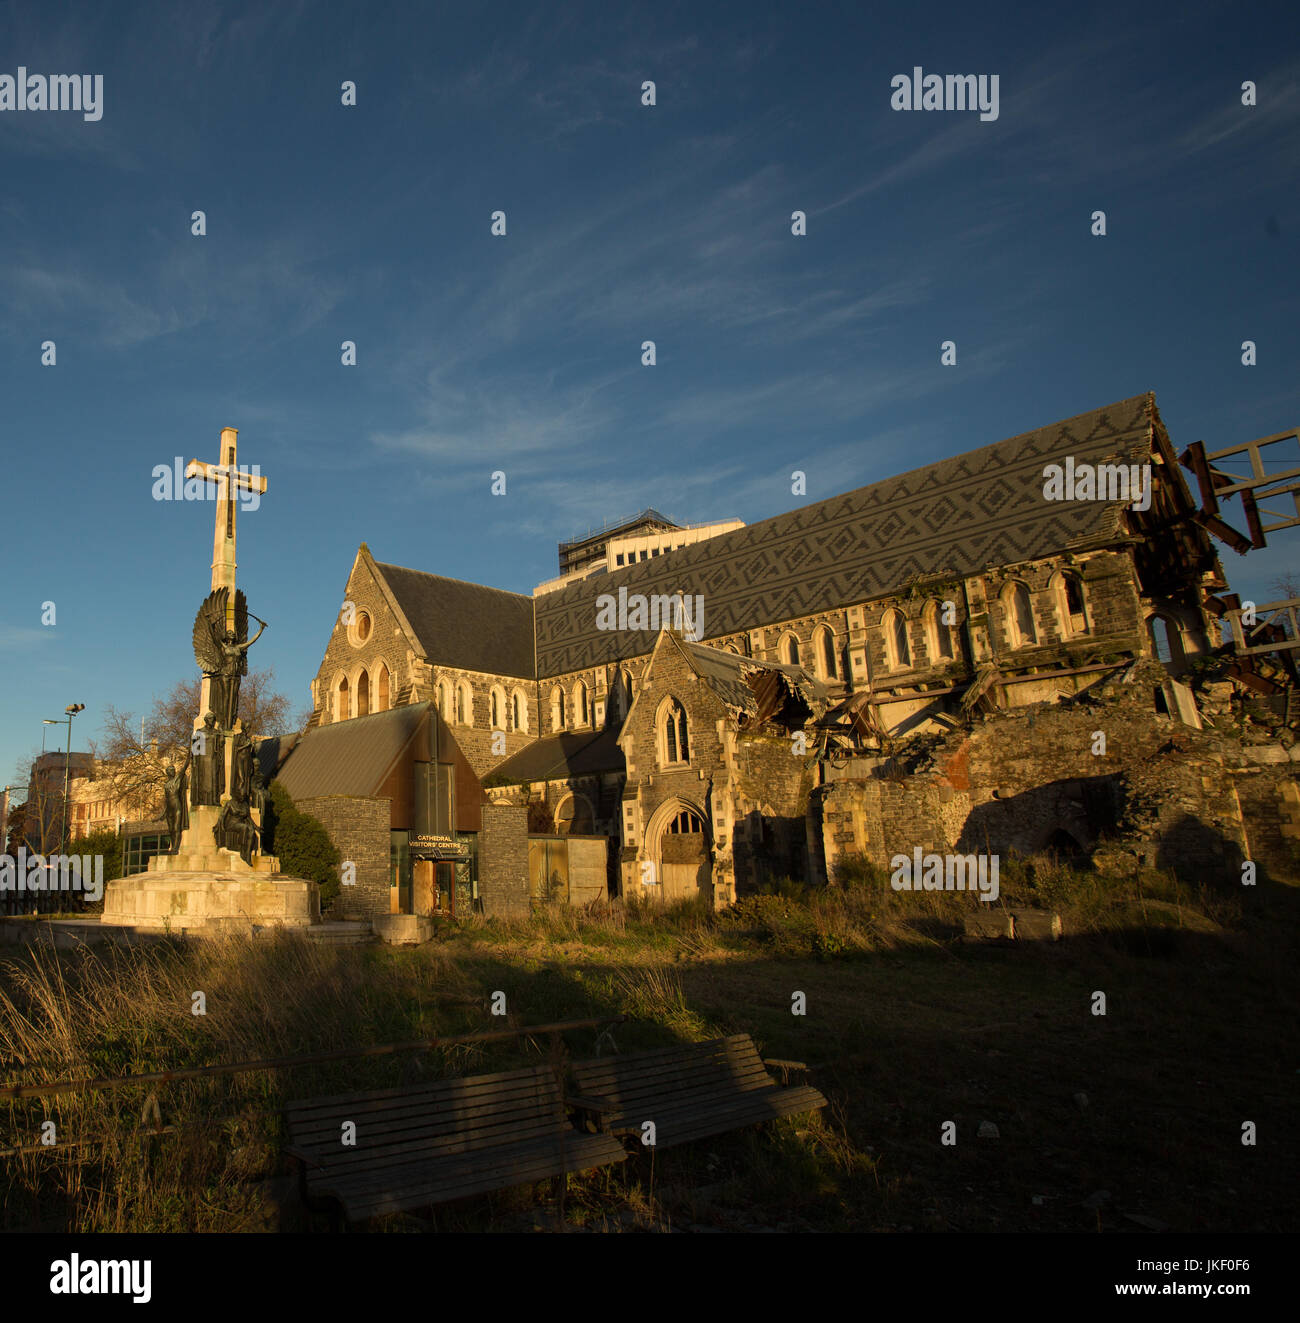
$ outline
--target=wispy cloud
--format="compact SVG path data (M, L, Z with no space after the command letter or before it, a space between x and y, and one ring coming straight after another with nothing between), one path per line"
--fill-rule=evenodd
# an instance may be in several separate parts
M8 625L0 629L0 652L29 652L46 646L58 637L54 628L36 628Z
M6 330L29 335L54 319L74 320L93 338L112 349L129 349L143 343L215 321L255 339L269 333L278 340L303 332L326 318L343 296L339 279L321 276L312 254L294 242L271 239L254 254L219 259L197 243L181 257L173 246L142 261L129 289L116 264L104 263L52 268L37 256L0 268L0 295L7 306Z

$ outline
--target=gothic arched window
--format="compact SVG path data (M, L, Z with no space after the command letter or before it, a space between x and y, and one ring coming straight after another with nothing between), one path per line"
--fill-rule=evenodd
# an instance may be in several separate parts
M924 617L931 656L931 664L955 659L955 648L951 628L944 618L944 606L936 600L932 599L925 608Z
M1061 571L1053 576L1052 587L1055 595L1057 612L1063 637L1070 637L1088 633L1089 629L1082 580L1075 572Z
M669 699L661 712L660 725L662 740L661 754L664 765L686 763L690 758L687 719L684 707L677 699Z
M911 650L906 618L899 610L892 610L886 614L884 621L887 655L890 666L895 669L909 668L912 664Z
M836 653L834 632L827 626L822 626L818 631L816 639L816 654L821 670L823 678L833 680L838 678L838 667Z
M1038 641L1029 591L1023 583L1015 581L1006 586L1003 591L1003 601L1008 617L1009 628L1013 647L1022 647L1034 645Z

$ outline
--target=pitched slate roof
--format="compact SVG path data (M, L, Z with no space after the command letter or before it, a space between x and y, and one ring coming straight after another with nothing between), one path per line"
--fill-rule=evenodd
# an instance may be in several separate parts
M495 767L487 783L528 782L564 779L603 772L624 772L625 760L614 730L607 729L596 732L561 732L538 739Z
M533 599L527 596L375 561L376 570L382 575L416 634L428 660L434 664L480 672L532 679L535 673L533 631Z
M276 775L293 800L325 795L368 796L375 795L401 751L407 746L431 707L428 701L310 729L300 737Z
M1103 541L1123 536L1121 502L1045 501L1043 467L1073 454L1076 463L1143 462L1150 457L1155 400L1149 392L790 512L547 594L535 602L537 673L542 678L649 652L654 648L655 632L597 630L597 596L604 593L701 594L704 600L704 636L714 638L885 595L915 576L949 572L963 575L1050 555L1095 539Z

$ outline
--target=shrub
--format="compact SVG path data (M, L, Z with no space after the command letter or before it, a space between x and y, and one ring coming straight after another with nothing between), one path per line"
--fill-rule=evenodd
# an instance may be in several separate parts
M777 955L807 955L813 951L818 937L818 926L812 913L806 906L779 896L765 895L752 895L741 898L722 915L723 921L729 926L754 931L760 940Z
M263 850L279 857L281 870L286 875L312 880L319 884L322 909L331 904L340 892L339 864L340 856L323 825L316 818L297 809L288 793L278 781L273 780L263 825Z
M103 875L105 882L118 878L122 875L122 842L116 831L106 827L74 840L68 845L68 853L102 855L103 859Z

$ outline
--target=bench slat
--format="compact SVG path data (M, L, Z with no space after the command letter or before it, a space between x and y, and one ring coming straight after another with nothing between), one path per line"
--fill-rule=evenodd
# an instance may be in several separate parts
M651 1079L669 1077L697 1071L718 1070L745 1072L752 1070L763 1071L764 1067L761 1059L752 1046L749 1051L730 1049L704 1054L690 1054L678 1059L661 1059L643 1064L635 1055L593 1062L575 1062L573 1068L576 1074L595 1080L611 1080L625 1078L633 1071L637 1078Z
M532 1091L534 1096L558 1091L553 1071L548 1067L538 1067L523 1071L509 1072L487 1077L469 1077L419 1083L368 1092L360 1092L289 1102L284 1110L295 1120L309 1120L314 1114L351 1108L380 1109L393 1102L411 1102L425 1100L435 1105L449 1099L509 1096Z
M734 1091L722 1089L679 1095L653 1097L630 1100L618 1100L611 1109L603 1109L606 1115L636 1116L651 1120L657 1114L699 1112L718 1107L740 1106L747 1100L761 1100L771 1092L771 1088L759 1090Z
M633 1065L616 1074L597 1076L575 1067L574 1078L581 1092L595 1096L608 1096L615 1094L626 1096L693 1088L702 1083L719 1083L738 1089L768 1087L774 1080L759 1061L751 1066L734 1066L723 1064L693 1065L672 1073L663 1071L650 1076L642 1076Z
M615 1134L640 1135L643 1123L649 1119L655 1122L656 1147L664 1147L722 1133L740 1127L817 1110L825 1105L825 1098L813 1089L810 1096L791 1097L782 1096L784 1091L763 1097L754 1095L742 1105L687 1112L662 1112L657 1116L613 1118L606 1122L608 1131Z
M566 1120L560 1110L537 1111L537 1107L513 1105L500 1110L476 1109L472 1114L456 1113L427 1114L422 1111L394 1111L370 1115L357 1122L357 1148L363 1144L384 1143L387 1135L419 1136L432 1142L455 1135L474 1134L480 1131L494 1131L502 1125L559 1127ZM342 1147L340 1120L307 1127L294 1126L294 1138L299 1147L329 1149Z
M591 1146L582 1141L592 1139L608 1141L609 1136L583 1136L575 1132L561 1143L558 1135L534 1140L483 1154L472 1152L425 1159L417 1156L398 1171L361 1167L336 1173L329 1182L341 1189L354 1193L386 1188L395 1184L410 1184L412 1172L436 1175L438 1183L457 1183L465 1179L512 1171L521 1165L555 1161L582 1153Z
M331 1194L343 1203L350 1220L356 1221L386 1213L407 1211L516 1185L531 1184L568 1171L580 1171L620 1162L628 1156L621 1144L610 1136L584 1136L574 1132L572 1139L567 1139L564 1152L521 1150L498 1163L484 1164L471 1163L454 1168L438 1164L409 1168L390 1181L373 1182L369 1188L359 1188L340 1181L337 1190L327 1189L324 1181L316 1182L320 1194Z
M460 1078L290 1102L285 1109L289 1132L286 1148L304 1161L307 1193L337 1199L353 1222L385 1212L408 1210L625 1160L627 1151L613 1135L585 1135L567 1121L559 1083L550 1064L485 1076ZM357 1144L345 1149L339 1141L342 1121L357 1124Z
M391 1143L372 1146L366 1149L340 1147L331 1153L317 1152L312 1156L317 1165L327 1170L341 1170L370 1167L378 1168L412 1162L449 1159L468 1153L491 1155L523 1144L544 1142L563 1132L559 1127L548 1125L544 1127L530 1127L526 1130L506 1127L497 1135L485 1137L468 1137L462 1141L433 1145L418 1140L398 1139Z
M783 1116L818 1110L827 1104L823 1094L809 1086L782 1086L773 1078L748 1033L704 1043L573 1063L572 1071L578 1092L568 1103L594 1113L602 1133L639 1135L645 1121L655 1122L657 1146L662 1147Z
M684 1044L671 1048L588 1059L574 1064L592 1073L599 1074L606 1070L615 1071L630 1062L635 1062L647 1075L662 1067L677 1069L696 1061L737 1059L762 1063L754 1043L744 1034L697 1044Z
M703 1091L725 1090L730 1093L760 1091L771 1086L775 1082L764 1072L736 1076L709 1072L663 1081L646 1082L635 1080L614 1083L603 1087L593 1081L581 1080L584 1095L621 1099L631 1102L657 1098L687 1096Z
M767 1091L746 1093L729 1099L719 1096L704 1101L699 1105L683 1107L667 1105L652 1109L640 1109L611 1114L606 1119L607 1128L625 1125L639 1129L643 1121L677 1122L684 1118L698 1118L702 1121L710 1121L716 1117L736 1113L783 1115L802 1110L816 1110L826 1105L824 1095L809 1086L777 1087Z

